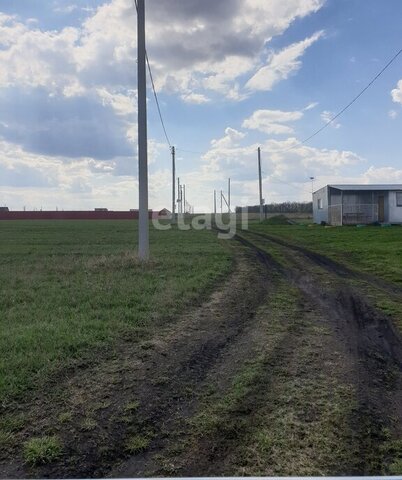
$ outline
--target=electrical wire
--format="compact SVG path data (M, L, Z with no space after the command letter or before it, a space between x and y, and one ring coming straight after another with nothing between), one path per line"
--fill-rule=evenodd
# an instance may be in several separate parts
M274 152L277 153L283 153L287 152L307 143L316 136L329 126L344 113L370 88L376 81L394 62L402 53L402 49L400 49L391 59L380 71L358 94L341 110L325 124L319 129L308 137L301 141L296 145L282 151Z
M170 141L162 114L160 106L160 103L157 95L153 76L152 72L147 51L145 53L147 65L151 82L153 92L158 112L159 117L163 130L166 140L170 148L172 148L172 145ZM137 0L133 0L137 12L138 14L138 5Z

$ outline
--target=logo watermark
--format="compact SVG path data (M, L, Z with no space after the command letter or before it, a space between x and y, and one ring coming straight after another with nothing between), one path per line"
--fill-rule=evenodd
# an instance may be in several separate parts
M152 220L153 227L157 230L165 231L170 230L175 226L179 230L185 231L192 230L200 231L203 230L215 230L219 239L228 240L232 239L236 234L238 229L243 230L248 230L248 213L246 210L241 213L211 214L189 215L177 214L173 220L173 221L157 217L153 217Z

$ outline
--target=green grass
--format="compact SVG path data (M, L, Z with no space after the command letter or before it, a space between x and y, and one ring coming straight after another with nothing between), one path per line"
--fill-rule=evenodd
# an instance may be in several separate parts
M32 465L36 465L49 463L53 461L59 457L62 452L62 448L58 438L55 436L47 436L43 437L33 438L27 441L24 446L24 458L26 462Z
M402 284L402 228L397 226L391 228L369 227L364 228L348 227L339 227L327 228L319 226L297 225L278 226L250 223L250 230L283 238L291 243L303 246L329 257L354 269L364 271L394 282Z
M150 443L150 439L149 436L147 436L136 434L137 435L132 435L128 440L126 444L126 451L131 454L136 454L141 452L147 449Z
M143 338L154 329L170 321L187 306L197 304L208 291L212 289L218 279L230 270L232 263L229 249L209 231L150 231L152 259L148 264L140 264L136 257L137 223L125 221L80 222L68 221L36 221L32 222L0 222L0 327L2 334L0 338L0 402L5 402L31 389L39 388L51 373L69 365L98 348L107 346L125 338L135 341Z

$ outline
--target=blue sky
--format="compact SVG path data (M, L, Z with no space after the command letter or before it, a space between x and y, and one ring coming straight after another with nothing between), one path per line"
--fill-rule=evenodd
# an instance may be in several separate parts
M188 200L198 212L212 209L213 190L226 189L228 176L232 179L232 199L237 206L258 203L257 148L262 147L265 201L310 200L310 176L314 176L316 189L328 183L402 183L400 155L402 148L402 55L341 118L304 146L299 142L321 127L328 118L350 101L380 70L402 46L400 23L402 8L401 0L202 0L146 0L148 51L169 137L177 149L177 171L186 187ZM0 0L0 204L13 208L75 209L105 206L114 209L137 208L138 202L136 143L136 19L132 0L53 0L14 2ZM152 95L149 90L148 112L149 120L150 206L155 209L170 206L170 153L163 134Z

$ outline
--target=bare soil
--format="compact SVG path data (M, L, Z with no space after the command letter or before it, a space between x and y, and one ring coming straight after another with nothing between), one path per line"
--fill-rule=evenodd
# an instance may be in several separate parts
M322 256L277 240L245 232L234 241L235 267L231 275L202 306L184 314L174 322L159 326L150 338L139 343L126 340L94 362L58 377L56 382L21 405L8 407L12 413L25 412L25 426L16 433L15 448L3 453L0 464L0 473L3 478L32 477L133 477L153 475L195 476L238 475L300 475L383 474L396 455L385 447L402 435L402 340L390 317L375 309L353 280L374 281ZM57 434L63 446L63 455L51 464L33 467L24 463L22 445L30 437ZM397 287L385 283L380 286L391 295L398 295ZM129 448L132 437L144 441L138 451ZM277 423L289 416L290 411L293 417L285 423ZM286 263L280 262L280 255L286 255ZM272 437L267 447L267 430Z

